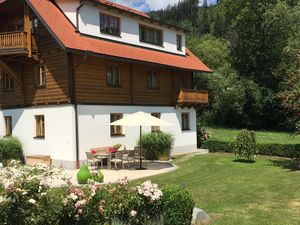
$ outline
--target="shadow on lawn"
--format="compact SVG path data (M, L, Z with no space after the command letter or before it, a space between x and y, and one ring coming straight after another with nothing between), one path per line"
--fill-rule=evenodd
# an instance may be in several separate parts
M300 170L298 163L297 164L294 160L284 159L280 159L276 160L269 160L272 165L275 166L281 167L281 168L290 170L291 172L298 171Z
M240 159L236 159L234 160L233 161L233 162L244 163L251 164L257 162L253 160Z

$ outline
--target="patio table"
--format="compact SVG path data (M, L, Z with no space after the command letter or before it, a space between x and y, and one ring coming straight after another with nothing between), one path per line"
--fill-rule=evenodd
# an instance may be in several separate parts
M103 169L103 159L108 159L107 162L107 166L110 170L111 166L110 160L112 157L112 153L108 153L102 152L104 153L96 153L95 156L96 157L101 160L101 169Z

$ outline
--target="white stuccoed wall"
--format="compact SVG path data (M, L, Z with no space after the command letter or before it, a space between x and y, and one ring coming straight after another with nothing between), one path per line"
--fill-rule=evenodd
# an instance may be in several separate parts
M196 150L197 146L196 133L196 113L194 109L174 109L174 107L155 107L123 106L92 106L82 105L78 106L79 124L79 132L80 160L86 159L85 152L90 150L92 148L111 146L119 143L126 145L127 149L133 149L139 136L139 127L124 127L124 137L110 137L110 113L123 113L123 117L124 117L136 112L141 111L148 113L155 112L161 113L161 119L171 123L173 126L162 127L162 131L172 133L175 138L173 153ZM181 112L190 112L190 131L181 131ZM151 132L151 127L143 127L143 133Z
M77 14L76 16L78 6L80 5L79 0L56 0L57 3L60 8L70 20L73 24L75 27L76 25L76 20Z
M93 6L95 5L86 4L80 8L79 15L79 31L82 33L94 36L112 40L131 44L150 48L182 55L185 55L185 35L181 32L152 24L147 23L137 19L137 18L128 17L123 14L117 14L110 11L104 10L99 7ZM163 46L158 46L141 42L140 43L139 36L139 23L163 30L163 39L164 41ZM111 35L104 34L100 32L100 12L115 16L120 18L121 36L122 37L118 37ZM182 40L183 46L182 51L177 51L176 35L178 34L182 35Z
M101 105L97 106L79 105L78 110L80 160L86 160L85 152L93 148L111 146L120 143L126 145L127 149L133 149L139 136L139 127L124 127L124 137L110 137L110 113L123 113L124 117L139 111L150 113L154 112L161 113L161 118L174 126L162 127L162 131L172 133L176 139L172 153L181 153L193 151L197 148L196 131L196 113L194 109L174 109L174 107L151 107L146 106L142 107L136 106L107 106ZM50 155L55 166L63 166L69 168L75 168L76 153L75 130L75 114L74 107L70 105L62 106L45 106L16 109L0 110L0 136L4 136L4 116L12 116L13 135L19 138L23 145L25 155ZM45 139L35 139L35 115L45 115ZM190 112L190 131L181 131L181 112ZM143 133L151 132L151 127L143 127Z
M4 116L12 116L12 121L13 135L19 138L23 145L25 155L50 155L56 166L60 166L60 163L65 163L69 168L71 164L74 164L75 158L75 135L74 110L73 106L44 106L42 107L35 107L6 110L0 110L0 135L4 136ZM38 139L34 138L36 133L35 119L35 115L45 115L45 139Z

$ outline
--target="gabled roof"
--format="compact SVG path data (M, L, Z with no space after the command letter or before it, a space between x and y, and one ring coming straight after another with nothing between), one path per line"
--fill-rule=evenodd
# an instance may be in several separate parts
M77 32L72 24L58 8L50 0L26 0L33 10L39 17L40 19L64 49L72 51L82 51L88 54L99 54L106 56L122 59L149 63L154 64L162 65L175 68L195 71L212 72L209 68L187 49L185 56L177 55L130 45L114 42L107 40L85 36L84 36Z

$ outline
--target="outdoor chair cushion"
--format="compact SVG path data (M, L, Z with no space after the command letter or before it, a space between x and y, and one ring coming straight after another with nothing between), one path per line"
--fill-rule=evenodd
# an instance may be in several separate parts
M116 153L118 151L113 147L109 147L108 152L111 153Z

